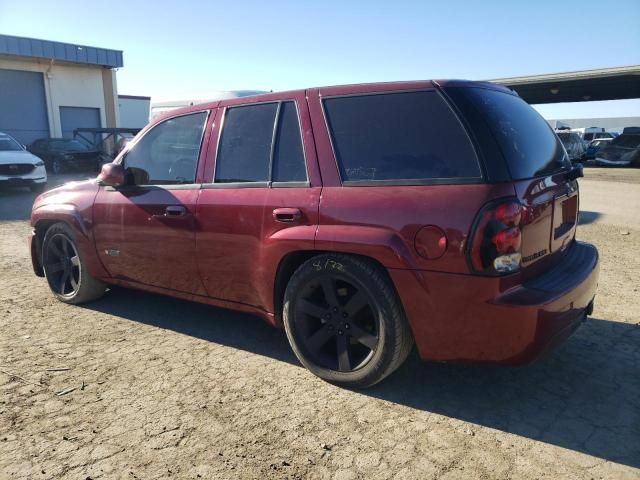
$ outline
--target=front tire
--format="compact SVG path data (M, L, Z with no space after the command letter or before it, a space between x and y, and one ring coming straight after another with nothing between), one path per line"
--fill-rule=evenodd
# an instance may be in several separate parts
M51 162L51 169L52 173L57 174L63 173L64 169L62 161L58 158L54 158Z
M400 302L392 285L382 268L370 261L353 256L338 254L325 254L312 258L299 267L293 275L286 289L283 304L283 321L288 340L296 356L304 366L317 376L329 382L348 388L365 388L378 383L394 371L404 362L413 345L413 339Z
M52 292L61 302L72 304L78 304L96 300L104 294L106 285L90 275L86 267L85 257L77 246L72 229L66 224L61 222L53 225L47 230L44 237L42 253L43 268L47 281Z
M33 184L29 186L30 191L34 193L43 193L46 187L46 183L40 183L38 184Z

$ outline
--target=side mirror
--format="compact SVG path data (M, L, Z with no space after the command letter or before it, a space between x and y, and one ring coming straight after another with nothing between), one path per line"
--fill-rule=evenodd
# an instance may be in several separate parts
M121 186L125 184L125 174L124 169L121 164L113 163L107 163L102 166L101 171L97 178L97 180L101 185L115 187Z

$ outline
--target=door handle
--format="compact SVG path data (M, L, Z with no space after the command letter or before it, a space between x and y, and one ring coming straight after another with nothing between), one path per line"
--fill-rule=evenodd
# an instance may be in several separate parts
M302 211L298 208L277 208L273 210L273 217L276 221L284 223L292 223L299 222L302 217Z
M174 206L167 206L163 214L154 214L149 217L149 220L156 219L181 219L187 217L188 213L187 209L183 206L176 205Z
M165 212L164 216L167 217L177 217L184 216L188 213L186 207L182 206L167 206L165 210Z

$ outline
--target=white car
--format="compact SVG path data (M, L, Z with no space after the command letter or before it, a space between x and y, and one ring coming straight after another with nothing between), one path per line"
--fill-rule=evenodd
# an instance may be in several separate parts
M7 134L0 132L0 186L28 187L34 192L40 192L44 191L47 180L47 175L44 162L38 157L30 153L18 142L14 138Z

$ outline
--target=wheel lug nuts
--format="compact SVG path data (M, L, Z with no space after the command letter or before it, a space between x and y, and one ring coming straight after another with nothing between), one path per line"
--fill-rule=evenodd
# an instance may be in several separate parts
M350 327L350 325L349 324L345 324L344 327L345 329L349 329Z
M342 330L338 330L338 334L341 335L343 334L343 331Z
M332 310L334 313L338 312L338 308L337 307L333 307Z

